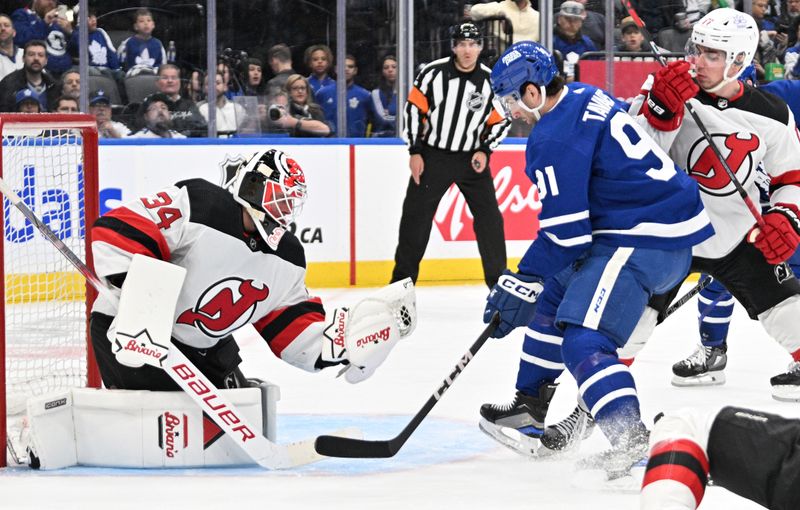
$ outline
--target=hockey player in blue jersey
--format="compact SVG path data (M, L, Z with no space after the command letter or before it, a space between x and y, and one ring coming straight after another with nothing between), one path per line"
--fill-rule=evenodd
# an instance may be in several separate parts
M611 97L599 88L581 83L565 84L550 53L539 44L525 41L509 47L492 70L492 88L509 115L535 123L526 147L526 173L537 185L542 203L539 234L522 258L516 273L506 270L487 298L484 321L499 311L502 319L494 335L501 338L516 328L527 326L514 402L507 405L484 404L481 409L481 429L510 447L504 429L511 428L521 432L520 440L534 449L542 436L546 414L555 389L554 381L566 367L577 380L581 396L614 448L598 459L608 471L613 463L624 471L646 455L647 430L641 419L634 380L627 367L617 357L616 350L625 344L652 294L663 292L683 280L689 267L692 246L714 235L696 186Z

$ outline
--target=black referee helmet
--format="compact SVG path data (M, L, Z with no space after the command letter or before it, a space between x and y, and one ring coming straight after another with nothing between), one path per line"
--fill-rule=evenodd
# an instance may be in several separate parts
M451 46L456 46L457 42L461 40L474 40L480 44L482 44L482 35L479 28L473 22L465 22L451 27Z

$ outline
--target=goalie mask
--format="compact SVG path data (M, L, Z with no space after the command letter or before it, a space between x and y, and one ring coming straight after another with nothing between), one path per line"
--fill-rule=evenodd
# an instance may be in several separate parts
M264 223L270 220L278 223L281 227L288 228L299 215L305 202L307 189L303 172L298 163L281 151L272 149L255 153L248 161L239 166L235 175L228 185L228 189L232 193L234 200L243 206L253 219L259 232L266 241L268 236L264 228Z

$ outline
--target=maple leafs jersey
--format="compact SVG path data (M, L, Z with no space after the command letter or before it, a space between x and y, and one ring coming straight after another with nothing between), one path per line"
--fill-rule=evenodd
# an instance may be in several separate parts
M547 278L577 259L593 242L607 245L670 250L689 247L711 236L713 231L702 205L697 187L631 118L620 104L600 89L583 83L568 84L555 107L538 121L529 136L526 151L526 173L537 186L542 204L539 220L541 231L518 266L521 272Z
M734 98L727 99L701 91L690 102L715 142L732 170L754 204L759 203L759 189L756 183L757 169L760 161L771 180L770 200L772 205L779 203L800 204L800 142L793 115L785 103L778 97L740 82L740 91ZM687 112L680 127L670 132L659 131L649 125L642 114L636 119L670 155L699 184L702 199L716 232L715 236L694 248L694 256L714 259L723 257L739 244L755 223L754 218L737 192L719 160L714 154L691 116ZM639 96L630 110L636 112L644 97Z
M202 179L193 179L180 182L149 197L144 197L109 212L97 220L91 232L94 265L98 275L116 288L121 287L133 255L137 253L167 261L187 269L187 275L176 306L173 339L195 348L208 348L246 324L252 324L267 342L274 353L285 361L312 372L321 350L325 313L320 300L309 296L304 282L306 267L303 247L294 235L275 224L267 243L257 234L245 233L242 218L243 210L228 191ZM100 295L92 311L114 316L117 312L111 302Z

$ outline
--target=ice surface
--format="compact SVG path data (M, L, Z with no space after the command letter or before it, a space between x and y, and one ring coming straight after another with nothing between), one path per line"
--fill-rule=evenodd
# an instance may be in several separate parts
M566 509L619 510L639 508L636 495L600 492L573 486L575 458L531 461L493 443L477 429L478 409L483 402L500 402L512 399L522 337L520 330L509 338L489 341L396 457L378 460L332 459L294 471L270 472L255 468L155 471L76 468L55 472L33 472L23 469L0 471L0 509L165 509L280 508L325 510L337 508L418 509ZM335 378L336 369L309 375L276 359L261 340L250 335L240 337L246 375L264 378L280 385L278 442L315 436L349 424L361 427L367 439L389 439L398 434L482 331L481 319L486 290L483 286L418 287L419 328L411 337L402 341L374 377L357 386ZM726 385L709 388L677 388L670 386L670 364L692 352L696 341L696 305L693 300L658 328L655 335L632 367L648 425L657 412L688 406L727 404L748 406L799 418L800 407L771 399L768 377L783 371L791 359L737 304L731 332ZM744 510L762 508L719 488L709 488L701 509ZM555 420L566 416L575 405L575 382L565 374L547 418ZM331 289L318 292L328 307L352 304L368 293L370 289ZM581 445L580 456L608 447L601 434L597 432Z

